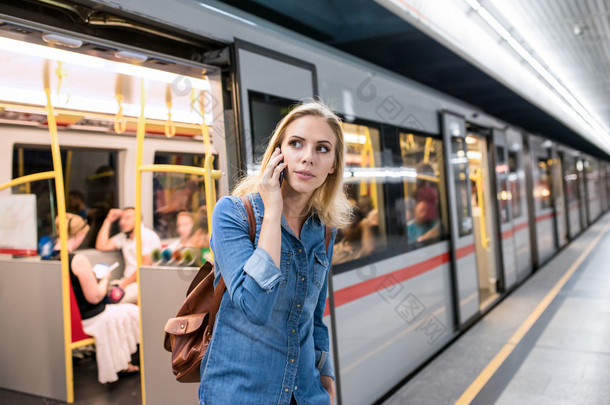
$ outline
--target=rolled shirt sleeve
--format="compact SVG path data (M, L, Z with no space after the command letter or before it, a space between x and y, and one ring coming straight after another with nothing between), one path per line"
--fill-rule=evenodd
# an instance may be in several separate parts
M248 260L244 266L244 270L258 285L262 289L269 292L277 285L281 277L281 271L274 263L270 256L264 249L257 247L252 255Z
M316 358L316 367L320 373L320 375L327 376L331 377L334 381L335 377L334 374L334 370L331 357L329 353L321 350L315 350Z

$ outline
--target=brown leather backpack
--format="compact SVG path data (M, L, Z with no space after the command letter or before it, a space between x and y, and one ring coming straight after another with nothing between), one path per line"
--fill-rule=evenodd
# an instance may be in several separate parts
M188 288L186 299L180 308L175 318L169 319L165 325L164 348L172 353L172 369L174 374L179 382L200 382L200 368L202 359L207 349L212 336L214 323L226 286L221 275L215 291L213 286L214 278L214 264L207 260L200 269ZM242 195L241 199L246 209L249 225L249 239L254 243L256 231L256 224L254 214L250 200ZM325 226L325 246L328 251L331 234L331 227Z
M222 298L226 288L223 278L220 276L216 289L214 289L214 264L207 260L201 267L188 288L186 299L180 308L175 318L169 319L165 325L164 348L171 352L172 370L178 382L200 382L200 365L211 339L216 315L219 309ZM249 239L254 243L256 231L256 224L251 202L247 197L241 197L247 212L249 227Z

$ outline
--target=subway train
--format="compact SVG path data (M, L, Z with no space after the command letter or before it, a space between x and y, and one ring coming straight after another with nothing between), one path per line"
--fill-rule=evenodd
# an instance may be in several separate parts
M329 328L339 404L369 404L378 401L426 363L609 209L610 165L603 155L593 156L554 141L551 133L532 134L470 105L367 62L223 4L210 1L31 1L5 1L0 12L0 132L4 147L0 151L0 185L25 176L53 170L47 100L54 109L68 211L86 209L92 230L110 208L138 205L144 225L158 233L164 243L176 239L177 212L191 211L207 231L207 207L213 207L214 198L229 194L241 175L258 172L258 160L277 121L299 100L318 97L333 108L343 119L347 148L345 190L355 206L353 224L339 232L334 251L324 320ZM0 320L18 329L18 318L41 316L34 332L44 336L35 343L11 333L0 354L3 364L13 364L11 375L0 373L0 387L72 402L71 374L56 366L72 361L64 351L66 313L61 308L62 281L56 268L40 259L38 244L43 237L57 235L53 220L58 211L56 183L46 178L6 188L0 195L4 214L1 225ZM151 328L151 313L160 314L160 322L174 315L178 307L158 297L173 294L179 303L190 280L186 267L159 263L140 270L142 323L142 398L150 404L196 400L196 387L175 382L161 343L162 330ZM178 165L202 168L205 154L213 156L216 181L205 183L203 174L139 170L139 165ZM29 285L32 292L8 291L6 285ZM17 365L24 358L38 363L35 370ZM15 222L17 205L26 213L23 222ZM145 130L146 140L138 147L137 129ZM15 302L23 302L24 309L15 314ZM46 101L44 88L53 90Z

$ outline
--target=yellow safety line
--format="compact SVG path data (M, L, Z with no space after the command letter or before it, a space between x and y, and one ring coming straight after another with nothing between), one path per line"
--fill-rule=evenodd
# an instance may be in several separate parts
M595 239L573 264L541 301L528 317L511 337L508 341L455 403L457 405L467 404L471 403L476 396L487 383L522 339L548 307L552 301L578 268L607 232L610 227L610 222L603 229Z
M47 172L37 173L20 177L12 180L0 185L0 190L7 188L14 187L23 184L27 184L31 182L41 180L50 179L55 177L55 171L49 171Z
M59 220L60 253L61 263L62 293L63 320L64 328L64 346L65 362L66 384L67 402L70 403L74 402L74 386L71 341L71 320L69 294L69 258L67 248L67 231L65 197L63 181L63 176L56 120L54 114L51 98L50 81L50 61L46 59L45 63L43 80L47 103L46 105L48 126L51 140L51 149L55 174L55 182L57 197L57 208Z

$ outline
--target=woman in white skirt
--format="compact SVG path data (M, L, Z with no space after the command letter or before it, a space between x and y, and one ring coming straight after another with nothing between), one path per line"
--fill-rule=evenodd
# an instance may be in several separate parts
M85 255L72 253L81 245L89 230L89 226L80 216L66 213L68 232L67 248L69 253L70 278L81 315L84 332L95 338L96 358L98 369L98 382L103 383L118 381L118 372L138 372L139 368L131 363L131 354L136 352L139 341L139 308L133 304L114 304L106 305L104 299L107 293L110 271L101 280L97 280L89 260ZM54 248L58 250L60 246L59 240ZM56 226L59 227L59 218L56 218Z

